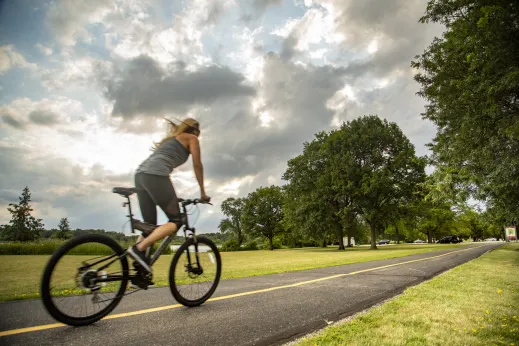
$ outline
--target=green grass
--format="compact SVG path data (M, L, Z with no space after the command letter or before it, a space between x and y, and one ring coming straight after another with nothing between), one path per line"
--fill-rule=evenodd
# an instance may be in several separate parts
M400 296L344 323L339 323L298 342L297 346L320 345L519 345L519 244L508 244L475 260L455 268L425 283L408 289Z
M430 244L432 245L408 245L384 246L375 251L362 247L350 248L344 251L338 251L336 247L320 248L287 249L270 251L266 250L221 253L223 266L222 279L226 279L255 276L333 266L408 256L414 254L460 247L465 245ZM0 276L2 280L0 287L0 301L4 301L34 298L39 296L39 286L43 269L50 256L36 255L13 256L3 255L0 259ZM162 255L154 266L154 281L157 286L168 286L168 273L172 255ZM62 264L70 270L65 272L74 276L76 263L93 256L78 256L70 256L68 263ZM73 294L74 290L67 293Z

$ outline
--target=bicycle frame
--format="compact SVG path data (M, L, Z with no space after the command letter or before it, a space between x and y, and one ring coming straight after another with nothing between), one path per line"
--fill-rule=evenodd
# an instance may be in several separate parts
M198 246L196 240L195 228L189 226L189 221L187 215L186 205L181 202L182 208L180 216L182 224L177 232L183 227L184 236L187 241L187 237L193 237L195 240L195 248L197 260L198 262ZM150 260L150 265L153 265L158 259L173 239L173 235L165 237L161 242L157 250L154 251L152 255L151 252L151 246L146 253L146 255ZM135 232L134 224L135 220L132 213L130 196L126 197L127 201L123 203L123 206L128 206L128 210L129 214L126 216L130 218L131 229L132 233L136 233ZM188 252L188 262L191 266L191 260Z
M191 237L194 239L196 263L199 263L198 245L196 239L195 228L189 226L189 221L187 215L186 204L182 202L181 220L182 224L180 228L184 227L183 230L185 239ZM150 261L150 265L153 265L158 259L173 239L173 235L164 237L157 250L155 250L151 255L151 247L146 250L146 255ZM127 256L126 250L123 254L118 256L115 254L87 266L88 267L113 258L113 259L97 270L102 270L109 266L113 262L118 260L123 257ZM132 233L135 233L135 220L132 213L130 197L126 196L127 201L123 203L123 207L128 206L128 210L129 214L126 216L130 218L131 229ZM104 278L96 278L95 282L107 282L120 280L124 275L110 275ZM187 252L187 259L189 267L192 265L191 256L188 250ZM129 275L125 276L129 279L138 277L138 274Z

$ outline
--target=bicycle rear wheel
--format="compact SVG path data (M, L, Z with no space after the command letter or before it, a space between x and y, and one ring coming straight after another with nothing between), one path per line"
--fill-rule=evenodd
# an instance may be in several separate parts
M48 313L58 321L73 326L81 326L91 324L99 320L111 312L121 300L127 286L129 272L127 259L121 246L110 237L98 234L89 234L72 239L59 248L51 257L44 270L41 285L41 298Z
M206 301L214 292L218 285L221 274L221 256L215 244L208 238L201 236L196 236L197 242L195 245L194 239L190 238L178 249L173 258L171 263L169 277L170 289L175 299L180 303L186 306L191 307L200 305ZM197 252L195 246L199 247Z

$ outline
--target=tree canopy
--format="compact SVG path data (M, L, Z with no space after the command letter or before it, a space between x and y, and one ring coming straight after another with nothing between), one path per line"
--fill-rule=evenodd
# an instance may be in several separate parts
M340 247L342 246L342 233L345 228L349 236L355 230L357 221L356 216L360 215L370 225L372 248L376 248L376 232L384 230L387 220L404 211L405 205L419 198L419 185L425 178L425 159L416 157L414 147L396 125L373 115L362 117L342 124L341 128L328 133L319 133L311 143L305 143L303 153L288 162L288 168L283 177L290 182L286 188L287 194L285 212L287 217L294 223L301 223L300 228L323 235L330 229L336 229Z
M219 223L219 228L222 233L230 233L235 236L239 246L241 246L245 238L245 234L242 228L242 224L241 220L246 199L244 198L239 198L229 197L222 202L221 207L222 213L228 217L224 219Z
M329 167L331 179L330 184L336 192L336 198L340 200L348 200L348 205L343 212L353 212L361 215L370 226L371 234L371 247L376 249L376 238L377 230L382 231L390 218L402 212L402 207L421 197L419 188L425 177L425 158L416 157L414 147L396 124L381 119L377 116L371 115L361 117L343 124L339 130L333 131L326 145L330 154Z
M19 203L10 203L8 209L11 214L10 225L5 225L2 233L5 240L16 241L30 241L38 239L40 236L44 226L41 219L38 219L30 214L33 210L29 203L31 200L31 194L29 188L26 186L23 190L22 194L19 198Z
M344 247L342 240L342 225L338 214L341 209L339 205L335 200L334 193L328 183L327 161L329 160L329 155L323 148L328 135L325 131L317 134L313 141L304 143L303 153L294 158L289 160L287 169L283 175L283 179L289 182L284 188L285 193L284 206L284 220L286 227L301 237L307 237L320 240L324 245L329 234L337 234L340 249Z
M66 218L61 218L59 223L58 226L58 230L55 235L56 238L61 239L67 239L71 237L70 225L68 219Z
M435 22L445 24L446 30L441 38L436 38L428 48L411 63L420 72L414 77L421 87L419 94L428 101L423 118L430 120L439 128L431 147L434 153L433 158L437 164L445 166L466 191L476 198L499 207L507 220L516 222L519 209L519 2L506 0L430 0L421 23Z
M273 250L273 239L275 235L283 230L282 224L283 214L282 210L283 196L281 188L277 186L261 187L248 195L244 207L242 221L243 227L247 233L254 237L261 236L267 238L270 246L270 250Z

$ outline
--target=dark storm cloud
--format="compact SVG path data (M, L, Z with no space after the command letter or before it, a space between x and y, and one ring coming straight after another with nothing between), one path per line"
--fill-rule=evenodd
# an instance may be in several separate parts
M178 112L184 112L194 105L210 105L219 100L227 100L255 95L255 88L244 84L244 76L225 67L209 66L193 72L180 69L169 72L160 67L158 63L149 57L145 56L140 56L128 62L125 69L115 74L114 79L107 82L105 96L114 102L113 115L121 115L129 119L137 115L156 115L165 111Z
M43 110L35 110L31 112L30 112L28 116L31 121L36 124L43 125L48 125L46 126L53 125L59 123L59 116L55 113L51 111Z

